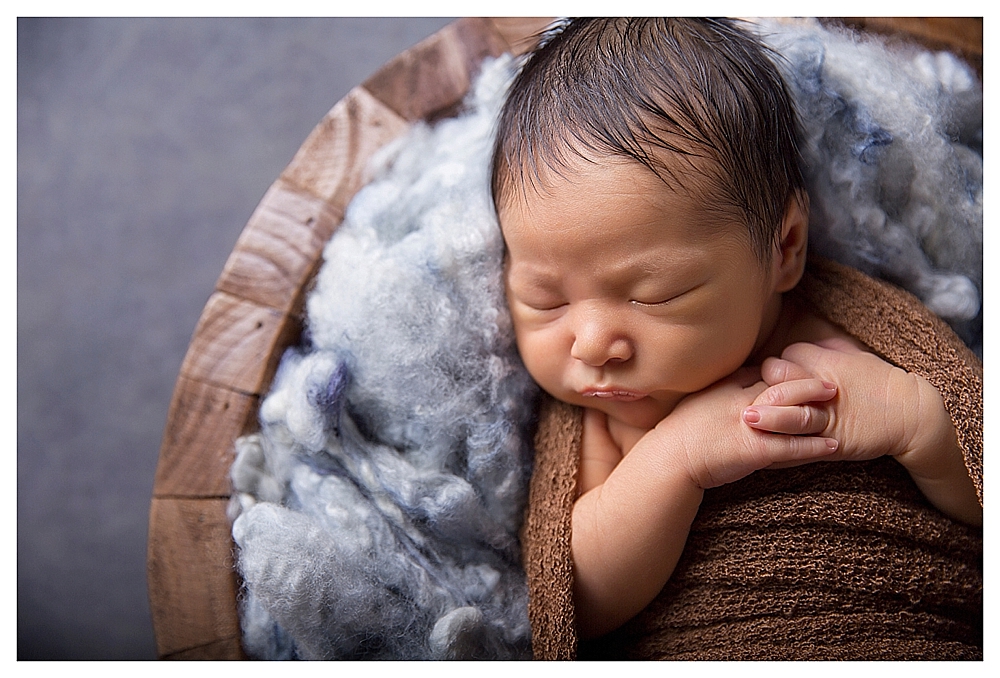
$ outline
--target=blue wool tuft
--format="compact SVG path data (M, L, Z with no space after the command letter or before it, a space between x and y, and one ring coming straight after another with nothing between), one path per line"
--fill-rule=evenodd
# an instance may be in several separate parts
M876 125L872 124L867 130L863 130L863 139L852 148L852 152L859 161L867 165L872 165L877 163L879 159L879 150L889 145L893 142L893 137L889 132L881 128Z
M382 154L376 180L357 194L324 254L325 261L308 301L308 346L288 350L260 411L261 432L240 439L231 475L236 492L230 507L239 569L245 583L241 607L244 646L252 657L278 659L411 659L526 658L531 655L526 585L517 542L531 470L530 433L537 391L517 357L502 284L503 246L487 190L491 126L514 68L509 58L486 63L464 114L431 127L419 125ZM982 87L968 68L949 54L891 51L879 42L824 29L816 21L760 22L761 35L784 57L781 66L802 119L804 171L811 200L810 246L819 253L902 285L949 322L982 355Z

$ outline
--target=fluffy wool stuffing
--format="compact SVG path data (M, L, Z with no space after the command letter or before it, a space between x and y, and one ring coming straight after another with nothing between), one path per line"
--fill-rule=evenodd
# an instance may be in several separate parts
M512 68L509 58L487 65L469 103L470 113L432 128L419 126L382 156L382 174L352 200L341 227L324 252L325 261L308 301L307 346L288 351L260 412L261 434L241 438L231 476L238 492L233 533L239 548L239 568L245 582L244 642L253 656L319 658L522 658L530 655L525 583L517 539L530 471L528 436L537 391L518 359L504 299L501 273L503 245L487 192L490 131Z
M826 30L814 19L791 22L768 21L760 25L762 36L784 59L782 70L803 121L803 167L811 199L810 245L816 252L907 288L946 321L982 357L983 217L983 96L981 84L970 67L949 52L932 53L915 47L887 49L883 40L846 31Z
M537 391L517 357L502 287L502 242L489 199L487 175L492 124L515 65L507 58L487 63L467 105L468 113L432 127L419 125L380 156L380 175L356 196L324 254L325 262L308 302L307 340L286 354L260 412L261 432L238 440L231 514L243 587L241 610L245 648L259 658L529 658L526 586L517 539L531 466L529 439ZM890 52L880 44L825 30L814 22L762 23L763 35L786 58L783 68L804 121L806 175L812 199L812 247L820 253L901 283L953 324L973 345L981 340L982 222L982 88L964 65L946 54Z

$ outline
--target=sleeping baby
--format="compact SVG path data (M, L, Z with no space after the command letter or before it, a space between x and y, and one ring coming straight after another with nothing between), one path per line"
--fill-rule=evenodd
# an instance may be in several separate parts
M512 85L500 117L492 167L492 193L506 246L505 281L519 352L530 374L550 396L584 409L571 534L575 626L582 639L614 631L649 605L672 576L707 490L737 481L757 471L831 461L865 461L887 456L899 462L927 500L947 516L971 525L981 525L982 509L941 394L927 379L895 366L791 292L806 269L809 201L800 172L796 114L771 52L733 21L684 19L572 21L548 36Z

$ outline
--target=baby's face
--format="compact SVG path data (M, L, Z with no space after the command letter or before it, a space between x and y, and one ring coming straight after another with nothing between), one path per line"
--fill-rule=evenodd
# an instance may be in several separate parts
M723 223L687 194L670 192L654 174L639 165L613 162L598 165L580 162L563 178L548 176L545 191L526 190L525 195L499 213L507 249L506 288L520 354L531 375L548 393L563 401L600 410L628 425L648 429L654 427L686 395L700 390L738 369L770 333L780 305L773 278L760 264L740 223Z

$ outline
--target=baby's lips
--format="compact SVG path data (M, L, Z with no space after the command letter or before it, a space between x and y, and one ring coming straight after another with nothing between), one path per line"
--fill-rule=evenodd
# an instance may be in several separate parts
M630 402L646 397L642 394L624 389L606 388L592 388L581 391L581 395L588 397L592 397L607 400L613 400L623 402Z

